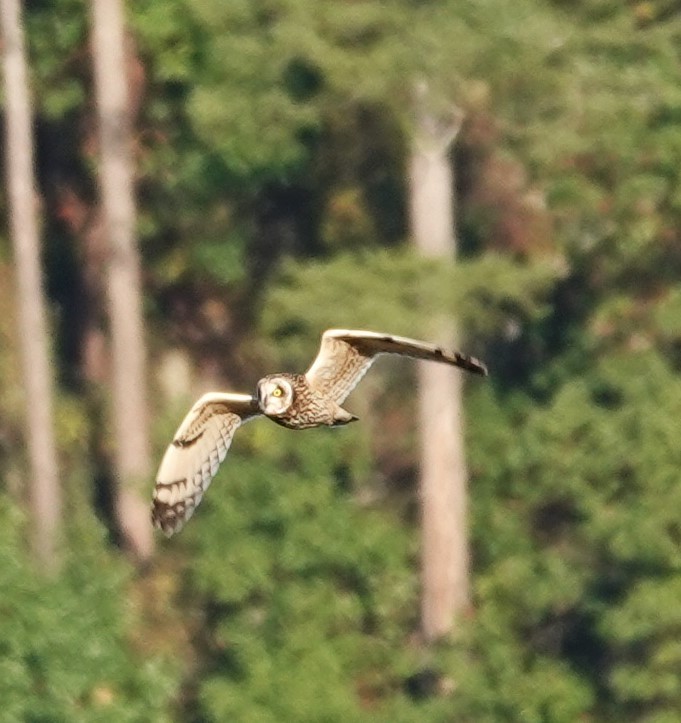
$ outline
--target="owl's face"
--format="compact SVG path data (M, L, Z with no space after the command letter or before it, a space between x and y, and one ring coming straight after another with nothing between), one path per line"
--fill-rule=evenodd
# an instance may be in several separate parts
M263 413L268 416L280 416L286 414L292 405L294 400L294 392L293 387L290 381L284 377L276 375L272 375L261 379L258 383L258 399L259 405Z

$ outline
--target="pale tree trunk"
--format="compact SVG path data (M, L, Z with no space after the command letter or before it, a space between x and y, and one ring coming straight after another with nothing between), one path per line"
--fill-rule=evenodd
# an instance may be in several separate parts
M150 444L148 430L148 409L140 263L135 234L135 215L131 120L125 52L124 14L122 0L92 0L92 47L101 157L100 178L107 248L107 284L112 347L112 397L114 438L116 447L115 464L118 481L116 493L116 518L128 545L141 560L149 557L154 549L149 515L148 488L150 476Z
M15 260L19 332L26 399L26 430L30 469L29 493L31 508L32 537L34 553L41 566L48 572L54 573L58 567L58 541L61 510L61 497L53 423L52 381L44 296L41 277L39 236L34 178L32 123L20 0L0 0L5 94L7 178L10 224Z
M421 625L425 639L431 641L447 634L469 601L469 582L466 509L467 472L464 458L461 371L447 366L420 362L418 369L418 411L420 446L420 486L422 525L422 570ZM453 260L456 254L454 214L454 183L449 151L460 127L461 113L455 108L446 122L428 111L426 92L419 92L415 133L409 169L410 193L410 223L413 242L423 255ZM457 348L456 324L452 318L434 318L428 331L441 345Z

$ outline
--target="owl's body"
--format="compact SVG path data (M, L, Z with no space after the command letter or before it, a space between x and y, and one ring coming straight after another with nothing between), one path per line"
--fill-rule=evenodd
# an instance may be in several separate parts
M328 330L323 334L321 347L314 362L305 374L278 373L266 376L257 383L257 396L226 393L209 393L197 401L181 424L160 465L152 505L152 522L169 535L178 531L191 516L227 453L234 433L242 423L261 415L286 428L300 430L323 426L340 426L356 420L355 416L340 406L380 353L392 353L449 364L483 376L487 374L486 366L474 358L446 351L434 345L406 338L366 331Z
M290 429L299 430L322 426L339 426L357 419L326 395L312 387L305 375L282 373L264 377L258 384L258 399L262 413L276 423ZM282 389L282 395L270 396L269 406L266 398L276 389ZM281 406L276 404L278 398L282 400Z

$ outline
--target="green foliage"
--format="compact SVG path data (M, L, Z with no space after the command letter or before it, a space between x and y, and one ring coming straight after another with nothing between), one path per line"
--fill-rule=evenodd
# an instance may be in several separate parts
M193 269L207 277L211 277L220 283L226 286L239 283L244 281L246 268L245 259L245 242L242 236L233 232L229 237L217 240L207 240L196 246L193 257L190 261Z
M329 261L289 262L284 265L276 282L272 285L263 305L262 321L265 333L274 336L287 359L302 363L308 351L301 349L301 338L315 342L320 330L331 327L348 328L380 328L399 334L421 337L431 315L457 318L467 330L479 335L500 332L508 323L537 318L543 312L542 299L558 274L558 270L547 263L531 265L516 263L503 256L489 254L474 260L452 263L424 258L409 250L400 249L393 251L382 250L339 255Z
M472 467L480 472L475 483L482 493L473 497L473 538L479 570L476 579L477 615L463 650L464 661L473 653L481 664L467 671L471 691L480 683L475 680L480 674L488 686L490 670L502 671L510 690L497 701L515 720L540 720L547 701L520 696L515 704L511 690L521 690L536 670L548 678L541 687L558 708L548 716L550 720L570 720L594 708L606 717L659 720L681 704L676 678L679 630L676 606L665 603L678 588L679 555L678 542L679 509L677 471L680 462L674 410L681 401L670 370L657 355L651 352L607 357L584 377L565 383L545 408L526 407L519 431L497 434L481 447L475 440L489 428L488 414L505 417L508 425L514 422L489 395L481 401L471 432ZM500 667L496 655L516 663Z
M667 259L675 270L679 263L672 248L678 214L679 160L679 138L677 122L681 101L677 79L677 63L672 38L678 30L675 22L637 24L636 9L654 5L640 2L636 7L605 3L583 3L577 17L583 14L590 31L566 33L555 54L555 62L564 69L564 99L569 102L560 115L561 131L549 134L532 152L542 149L543 173L550 176L555 210L562 224L563 237L576 256L583 258L588 251L593 273L600 285L628 285L639 290L656 283ZM594 22L594 9L599 6L609 11L597 14ZM571 201L565 194L576 194Z
M420 337L437 314L458 319L468 349L489 361L493 377L466 390L474 600L454 638L425 653L413 640L418 614L415 454L407 433L396 462L382 438L412 426L403 385L387 385L377 409L391 408L372 440L369 424L295 434L262 422L245 427L191 525L161 549L153 580L168 587L157 620L140 619L138 604L146 580L134 578L93 522L91 450L102 423L88 417L81 390L59 395L56 411L69 515L67 565L59 581L39 580L25 557L19 498L21 397L8 273L0 266L0 449L4 484L0 504L0 576L4 609L0 621L1 714L12 720L166 720L177 710L191 720L468 721L675 721L681 708L678 441L680 342L681 93L678 78L679 17L673 2L490 0L359 2L143 0L127 6L143 76L137 127L139 227L157 351L168 343L185 345L211 378L222 363L197 322L204 297L225 299L230 363L238 348L295 370L307 364L326 326L378 328ZM39 142L38 160L47 239L68 238L81 252L87 233L70 216L69 193L79 198L85 219L95 217L87 3L40 1L25 4ZM453 102L468 113L454 157L462 215L459 233L465 252L455 265L424 260L399 245L406 228L405 168L414 79L427 78L436 110L448 113ZM526 243L528 198L546 222L541 231L546 261ZM419 700L408 681L432 667L442 684ZM67 323L82 299L76 282L52 308ZM154 653L154 627L162 629L177 666L169 666ZM48 278L63 277L64 253L47 255ZM169 409L158 409L159 448L170 432ZM230 381L252 374L252 369L219 368ZM503 245L515 232L519 247Z
M121 721L168 720L166 713L174 678L168 665L152 657L142 660L131 650L128 637L135 622L124 602L127 587L130 583L129 572L105 550L101 536L90 524L80 528L78 544L58 581L45 580L36 572L23 553L22 520L12 502L3 494L0 498L0 584L3 590L2 613L0 617L0 698L3 702L2 717L7 720L60 721Z
M203 720L358 720L362 718L361 688L370 696L379 696L399 683L400 668L405 666L404 634L414 616L417 603L415 577L407 563L413 553L412 537L393 512L359 504L366 482L359 482L368 472L363 433L348 428L341 430L312 430L303 438L269 424L254 424L239 440L242 450L234 450L228 470L213 483L226 486L209 497L198 513L202 524L186 531L192 552L191 587L199 593L210 616L208 631L210 637L199 693Z
M465 2L447 3L402 1L388 5L370 0L348 4L319 1L312 9L302 0L276 0L261 5L204 0L187 4L190 23L202 35L200 75L189 96L189 111L195 131L220 158L232 176L248 180L289 179L305 168L332 115L340 109L350 118L360 107L387 106L406 129L410 120L414 80L428 78L443 109L448 108L453 98L466 109L480 110L493 88L497 105L502 106L520 123L536 123L537 116L556 115L556 102L546 101L557 90L558 76L549 67L561 29L539 3L502 0L491 3Z
M53 6L49 3L41 2L31 3L26 13L26 31L32 76L35 83L33 91L37 110L51 120L58 120L76 111L85 102L86 94L81 67L84 59L82 52L86 39L88 15L87 4L81 0L67 0L60 5L59 19L55 19Z

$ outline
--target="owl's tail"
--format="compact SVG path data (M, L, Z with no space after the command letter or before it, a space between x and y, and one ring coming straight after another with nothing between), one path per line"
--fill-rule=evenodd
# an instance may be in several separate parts
M334 414L333 420L330 426L336 427L337 426L342 426L355 421L359 421L359 418L341 407L337 404Z

